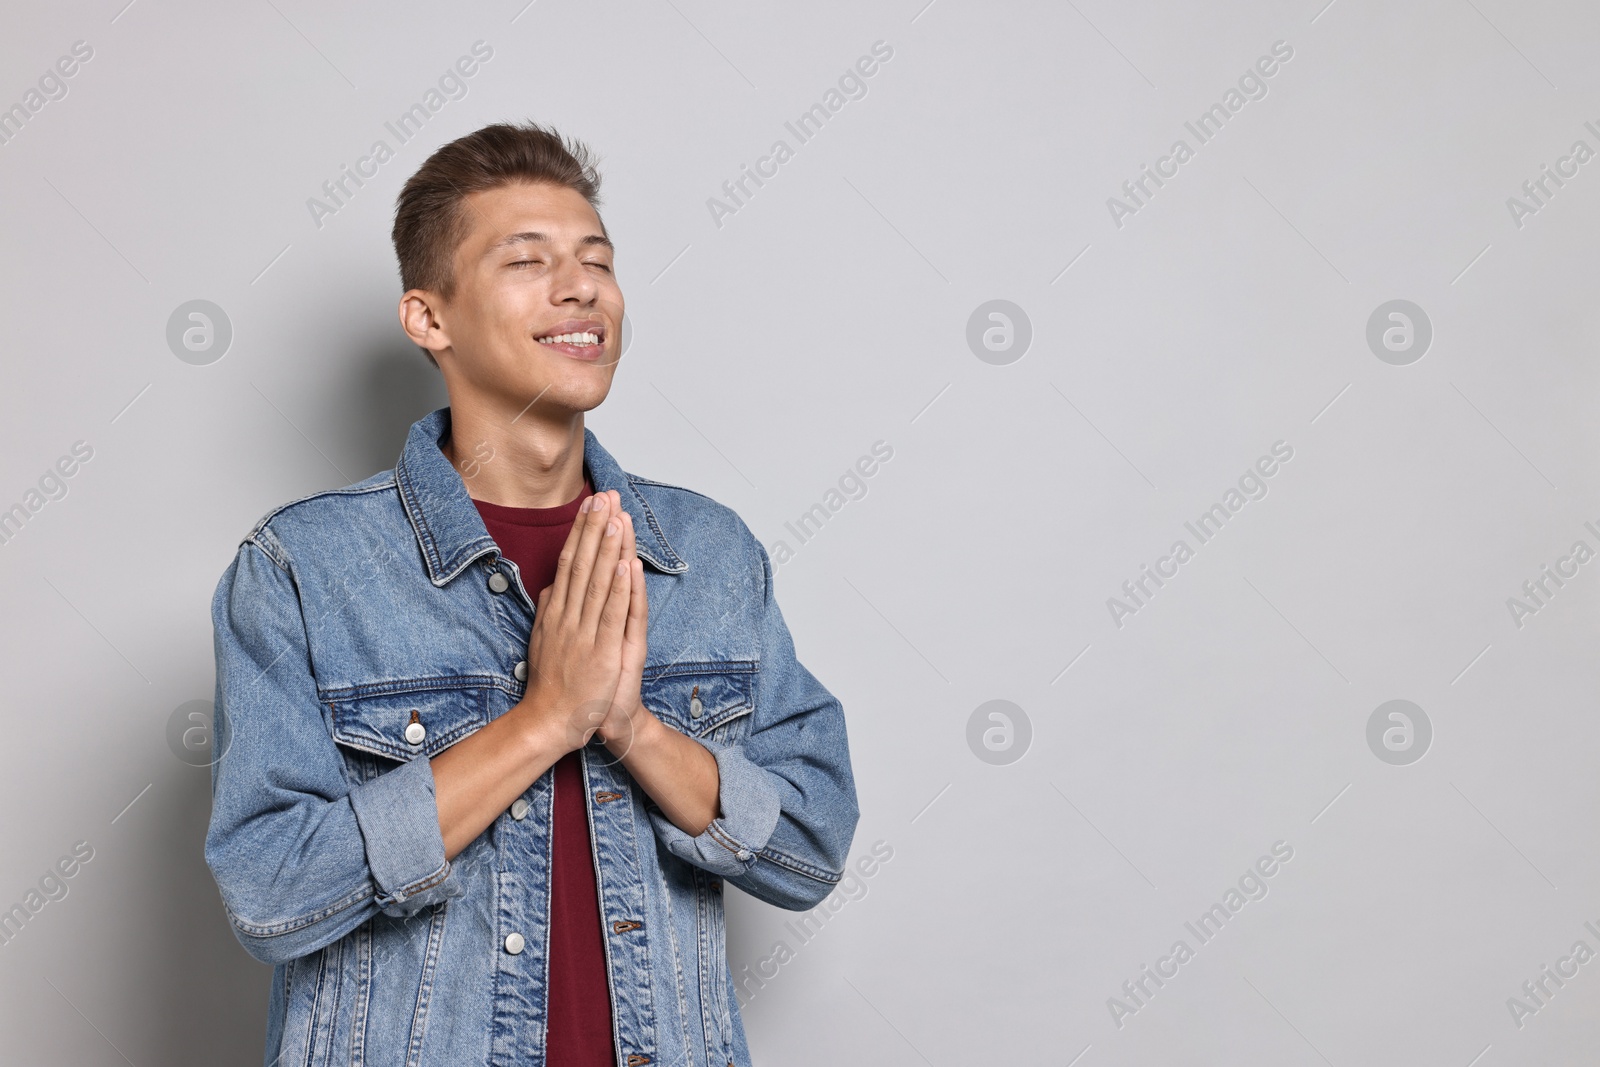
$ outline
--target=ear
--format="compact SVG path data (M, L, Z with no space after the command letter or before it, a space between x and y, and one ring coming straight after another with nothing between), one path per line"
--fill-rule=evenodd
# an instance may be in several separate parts
M451 341L441 317L443 302L435 293L421 289L411 289L401 296L398 308L398 316L403 330L414 343L430 352L437 363L441 353L451 348Z

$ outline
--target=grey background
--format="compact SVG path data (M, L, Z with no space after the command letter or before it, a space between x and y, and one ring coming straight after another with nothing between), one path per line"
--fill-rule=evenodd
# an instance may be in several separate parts
M699 489L737 509L766 544L798 547L777 585L803 660L844 702L863 812L853 856L887 841L894 855L808 944L784 926L796 916L731 895L731 966L756 968L781 939L794 952L744 1010L758 1063L1532 1065L1591 1058L1600 1018L1600 961L1591 961L1519 1029L1505 1002L1600 922L1595 646L1600 562L1590 562L1519 628L1505 602L1600 522L1596 453L1595 159L1519 228L1505 201L1600 123L1600 9L1575 2L900 3L761 5L704 2L415 4L113 0L7 8L0 106L11 106L78 39L95 54L0 152L6 342L0 508L16 503L78 439L95 454L0 552L7 773L0 777L0 907L10 907L80 839L96 854L0 953L5 1063L210 1064L258 1061L269 973L234 942L201 855L209 777L168 748L168 718L213 687L209 597L243 533L276 504L392 466L409 423L445 401L437 374L399 332L389 222L397 188L435 146L491 121L536 118L596 147L633 337L611 396L588 423L630 471ZM315 226L305 204L481 38L494 56L336 215ZM1294 457L1120 629L1105 604L1280 439ZM1256 61L1281 39L1294 57L1120 229L1105 205ZM1115 1025L1106 1001L1159 957L1277 840L1294 858L1136 1014ZM219 362L191 366L166 347L168 315L195 298L224 308L234 340ZM1395 298L1424 308L1434 337L1422 360L1395 367L1367 348L1368 315ZM1424 759L1392 766L1367 747L1367 718L1389 699L1415 701L1434 728ZM1022 359L995 366L967 347L968 315L995 298L1025 309L1033 339ZM968 748L968 718L988 700L1014 701L1032 726L1027 752L998 766ZM806 145L784 130L880 39L895 54ZM880 439L894 456L802 547L785 530ZM782 137L796 156L719 228L706 202Z

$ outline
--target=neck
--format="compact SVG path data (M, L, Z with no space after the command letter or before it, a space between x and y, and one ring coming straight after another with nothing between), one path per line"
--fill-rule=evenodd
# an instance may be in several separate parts
M578 497L583 490L584 412L551 412L538 417L531 412L502 412L496 408L474 403L457 404L452 396L450 432L440 446L474 499L512 507L540 508L560 506Z

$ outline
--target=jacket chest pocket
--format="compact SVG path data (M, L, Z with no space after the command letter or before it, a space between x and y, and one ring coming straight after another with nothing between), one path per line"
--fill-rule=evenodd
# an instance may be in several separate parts
M665 723L688 736L732 743L748 733L753 707L757 664L746 661L722 662L676 663L660 667L646 667L641 684L641 700L646 707Z
M443 685L432 683L370 693L355 693L323 698L332 710L333 739L343 747L403 762L419 756L432 756L487 724L490 712L490 687L466 685Z

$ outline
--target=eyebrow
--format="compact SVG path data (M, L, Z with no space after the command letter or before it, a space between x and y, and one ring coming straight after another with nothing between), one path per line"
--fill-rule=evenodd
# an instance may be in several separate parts
M547 234L536 231L524 231L505 235L489 247L484 254L486 257L494 255L511 246L526 242L547 243L551 240ZM615 252L614 244L607 236L591 234L581 238L578 242L580 246L603 246Z

